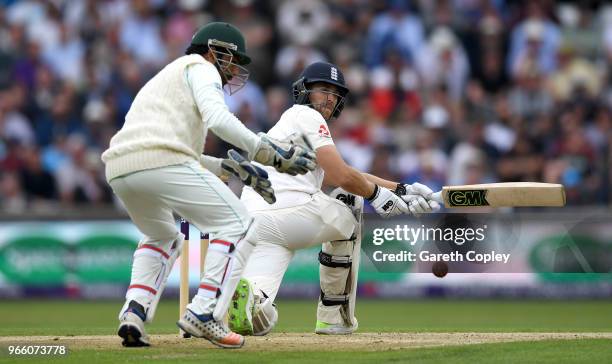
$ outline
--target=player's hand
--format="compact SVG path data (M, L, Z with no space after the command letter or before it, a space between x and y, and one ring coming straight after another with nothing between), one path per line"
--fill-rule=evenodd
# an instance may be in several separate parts
M303 137L286 142L273 139L260 132L261 141L257 149L254 154L253 160L262 164L274 167L277 171L295 176L308 173L316 168L316 156L307 140Z
M253 188L256 192L262 196L264 200L270 204L275 203L276 199L274 191L271 186L271 183L265 170L252 164L236 151L232 149L227 152L229 158L222 161L221 168L227 173L237 176L245 185Z
M404 200L392 191L383 187L377 186L375 188L374 197L368 200L370 204L381 217L386 218L403 214L409 214L410 210Z
M432 198L433 191L425 185L419 183L409 184L403 184L399 183L394 192L404 200L408 206L410 211L414 215L424 213L428 213L440 210L440 204Z

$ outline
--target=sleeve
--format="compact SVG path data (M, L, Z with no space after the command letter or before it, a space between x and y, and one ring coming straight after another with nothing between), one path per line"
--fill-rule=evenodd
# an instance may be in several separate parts
M191 89L194 98L203 120L211 131L227 142L246 151L250 154L254 154L260 142L260 138L254 133L244 126L241 121L230 112L224 101L220 75L216 72L210 72L214 69L210 69L204 64L198 63L187 66L185 71L187 83Z
M200 163L203 167L219 177L223 175L223 170L221 165L222 161L222 159L202 154L201 156L200 154Z
M300 112L298 120L299 120L298 124L301 129L301 131L307 138L314 150L327 145L334 145L327 123L319 113L311 109L306 112Z

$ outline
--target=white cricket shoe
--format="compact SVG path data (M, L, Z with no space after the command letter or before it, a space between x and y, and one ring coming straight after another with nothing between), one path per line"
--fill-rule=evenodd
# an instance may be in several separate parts
M118 334L123 340L122 345L126 347L135 347L150 346L149 338L144 327L144 322L146 319L143 306L135 301L131 301L126 309L120 318L120 324L118 328Z
M244 337L229 330L224 322L215 321L212 314L204 315L199 315L187 309L184 315L177 323L178 327L185 332L195 337L204 338L216 345L223 348L241 348L244 344Z
M334 324L326 323L322 321L317 321L315 331L316 334L331 335L346 335L351 334L357 330L358 326L356 319L355 320L355 326L348 326L344 324Z

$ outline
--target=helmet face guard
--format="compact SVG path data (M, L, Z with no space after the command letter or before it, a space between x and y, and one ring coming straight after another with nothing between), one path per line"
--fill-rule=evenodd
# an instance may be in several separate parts
M328 121L334 118L338 118L343 109L345 101L345 97L348 91L344 92L342 88L340 92L334 92L330 90L317 90L316 92L327 94L327 97L320 103L314 104L310 98L310 94L314 91L309 87L315 82L320 82L335 85L324 80L311 81L306 83L304 78L301 78L293 84L293 94L295 103L307 106L309 106L318 111L323 109L329 102L330 96L336 96L336 102L333 110L330 116L325 120Z
M338 89L337 93L331 90L317 90L318 93L327 93L326 104L331 95L337 96L337 100L332 113L327 119L338 118L343 109L346 95L350 92L346 86L343 74L338 67L333 64L325 62L315 62L304 69L299 79L293 83L293 94L295 103L309 106L320 112L326 105L316 104L312 104L310 95L313 91L311 85L318 82L334 86Z
M208 39L208 47L214 57L216 65L221 75L224 88L226 85L230 96L235 93L245 86L249 76L249 71L244 67L240 65L240 59L234 52L238 50L238 47L234 44L221 41L214 39ZM234 73L236 69L238 71Z

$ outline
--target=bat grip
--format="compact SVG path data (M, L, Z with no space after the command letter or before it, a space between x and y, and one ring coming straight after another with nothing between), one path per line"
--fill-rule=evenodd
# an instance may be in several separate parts
M442 191L440 191L438 192L432 193L429 198L430 199L435 201L443 205L444 203L442 195Z

